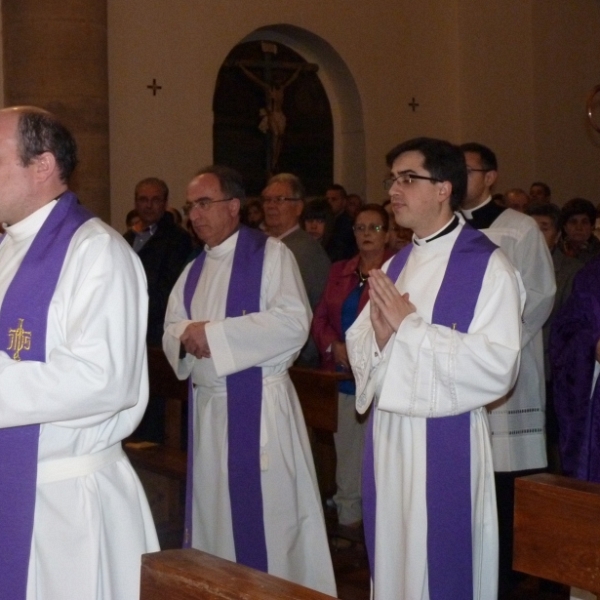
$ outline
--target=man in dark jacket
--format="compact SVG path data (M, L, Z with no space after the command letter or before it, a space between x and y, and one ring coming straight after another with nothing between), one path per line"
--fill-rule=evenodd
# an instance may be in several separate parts
M147 345L161 347L165 315L169 295L192 250L191 238L183 229L175 224L172 214L166 210L168 201L168 188L165 182L157 178L151 177L142 180L135 186L135 207L142 222L140 232L128 231L124 237L141 259L147 278L149 301L147 339ZM153 441L163 441L164 431L164 400L151 396L145 416L135 434Z

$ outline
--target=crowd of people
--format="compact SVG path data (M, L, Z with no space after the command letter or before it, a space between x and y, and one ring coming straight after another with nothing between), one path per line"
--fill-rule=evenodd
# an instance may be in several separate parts
M0 217L7 229L0 245L0 322L8 331L0 358L0 442L4 465L0 470L0 582L11 598L137 598L140 554L159 548L145 493L120 446L129 435L161 443L164 432L164 398L149 396L145 346L161 347L178 378L190 380L187 499L184 544L336 596L336 586L310 442L289 368L294 364L339 372L336 492L331 500L342 528L365 531L374 600L509 597L520 583L511 567L515 478L548 469L591 481L600 481L596 376L600 373L600 240L595 237L596 209L590 201L576 197L557 207L545 182L493 194L500 167L492 149L475 142L458 145L431 138L416 138L397 145L387 155L386 202L366 202L337 183L310 200L299 177L287 172L269 178L259 198L247 199L241 174L226 166L212 165L197 171L187 187L183 215L169 203L169 186L157 177L146 177L133 188L134 203L123 237L85 210L67 185L77 161L76 142L56 117L40 109L16 106L0 112Z

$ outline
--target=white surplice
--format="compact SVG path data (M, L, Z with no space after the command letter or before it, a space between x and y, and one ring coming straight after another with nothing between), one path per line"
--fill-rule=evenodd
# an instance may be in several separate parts
M120 449L120 442L139 424L147 403L148 383L145 344L147 297L145 278L140 262L119 234L95 218L84 223L73 235L49 310L45 363L30 361L16 362L5 353L0 353L0 428L41 423L38 456L38 479L27 595L28 600L135 600L139 597L141 554L159 549L153 520L141 485L129 462ZM0 246L0 302L30 245L54 205L54 201L7 229L6 238ZM112 446L115 459L101 467L91 464Z
M374 596L376 600L428 600L426 480L426 419L471 412L471 483L473 542L474 599L479 600L494 598L497 592L498 537L490 434L485 405L503 395L513 384L517 374L520 343L520 319L522 299L517 274L505 256L498 249L490 257L473 318L467 335L440 325L431 325L433 308L447 265L451 250L463 224L451 232L427 243L417 240L395 286L403 293L408 292L417 312L406 317L381 353L377 346L370 320L369 303L346 335L349 356L357 384L357 410L362 413L374 402L374 450L377 497Z
M227 409L226 376L253 366L262 367L263 385L260 442L261 483L269 573L333 595L336 589L313 462L303 417L296 393L287 372L307 338L311 313L302 281L294 257L285 245L274 239L267 240L262 277L259 312L225 319L226 300L237 237L237 232L215 248L208 249L202 273L192 301L191 316L193 321L210 321L206 328L211 355L211 359L197 359L188 353L184 359L179 359L181 336L190 322L183 306L183 289L190 267L186 268L172 291L167 311L163 344L166 354L178 377L182 379L191 375L194 385L194 477L192 527L192 546L230 560L235 560L227 471Z

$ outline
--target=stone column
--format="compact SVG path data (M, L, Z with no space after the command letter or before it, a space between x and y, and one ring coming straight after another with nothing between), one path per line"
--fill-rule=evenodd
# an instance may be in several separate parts
M107 0L2 0L2 31L4 62L4 106L35 105L46 109L57 115L73 133L78 143L80 163L70 183L71 187L79 196L82 203L105 221L109 221L110 213L108 81L107 40Z

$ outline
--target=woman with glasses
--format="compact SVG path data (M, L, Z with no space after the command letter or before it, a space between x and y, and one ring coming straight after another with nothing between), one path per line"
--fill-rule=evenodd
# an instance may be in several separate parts
M388 241L389 219L388 213L379 204L367 204L358 211L353 227L359 251L353 258L336 262L332 266L323 296L315 309L311 332L321 355L322 367L331 370L351 372L345 342L345 333L368 301L368 279L370 270L379 268L392 253L385 248ZM336 477L337 491L333 499L337 508L339 525L356 528L362 525L361 491L360 487L362 454L366 419L355 412L355 388L353 379L339 382L338 411L338 431L334 435L337 458Z

